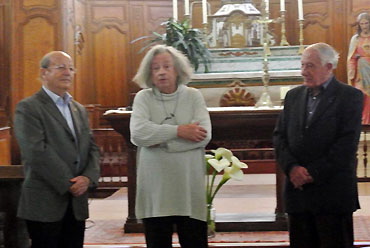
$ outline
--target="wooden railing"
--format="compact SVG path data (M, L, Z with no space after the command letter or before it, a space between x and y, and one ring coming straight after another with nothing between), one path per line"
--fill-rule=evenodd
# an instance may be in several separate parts
M127 151L126 142L123 137L111 128L101 128L99 129L93 129L94 136L97 144L100 148L101 156L100 162L101 170L100 187L127 187ZM243 143L242 141L236 141L232 144L221 143L220 146L228 147L232 146L237 147L232 149L234 155L244 162L248 163L248 169L244 170L245 173L252 174L275 173L276 165L274 158L274 149L266 147L261 148L261 144L258 144L250 140ZM363 126L363 130L358 152L358 177L360 182L370 182L369 154L368 156L370 133L370 126ZM250 148L239 148L245 146Z
M102 128L100 129L93 129L93 134L96 142L100 149L101 158L100 158L101 176L99 180L99 188L106 187L123 187L127 186L127 152L126 143L123 137L111 128Z
M370 125L363 125L362 128L362 133L358 149L357 157L358 159L358 165L357 169L358 181L361 182L370 182L370 169L368 163L369 156L368 152L368 148L370 136Z

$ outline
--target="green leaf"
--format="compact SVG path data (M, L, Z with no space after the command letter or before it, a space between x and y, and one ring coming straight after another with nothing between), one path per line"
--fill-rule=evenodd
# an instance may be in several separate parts
M195 71L197 71L200 63L204 64L205 72L208 72L208 68L211 63L211 55L208 49L203 42L203 32L198 29L190 28L190 24L189 19L186 19L182 22L175 21L173 18L170 18L166 21L161 23L160 25L165 27L166 33L162 34L156 32L152 32L152 35L140 37L130 42L132 43L136 42L140 40L147 39L149 40L143 41L143 47L140 49L139 54L147 48L155 44L165 44L169 46L172 46L177 49L184 53L188 58L190 62L194 67Z

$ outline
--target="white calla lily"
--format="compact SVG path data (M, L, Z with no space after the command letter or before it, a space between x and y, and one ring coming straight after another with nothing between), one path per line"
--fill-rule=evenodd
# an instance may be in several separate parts
M231 159L233 155L231 151L225 148L218 148L215 150L211 150L215 155L215 157L216 159L225 158L229 161L231 162Z
M205 154L205 158L206 160L214 158L214 155L209 154Z
M227 174L229 175L227 176L233 179L241 181L243 178L244 173L243 172L238 166L232 165L232 166L225 168L224 173L224 177L226 173Z
M209 159L208 162L217 172L220 172L231 164L230 163L227 159L222 158L224 159L219 160L215 159Z
M205 158L207 166L207 204L212 204L214 198L221 187L231 179L239 180L243 180L243 173L242 168L248 168L247 164L240 161L237 157L233 156L233 153L229 150L225 148L219 148L215 150L211 150L214 154L214 156L209 154L205 155ZM215 180L216 176L224 169L223 177L218 183L216 187L214 187ZM210 168L213 167L213 170Z
M233 165L234 165L240 168L248 168L248 165L245 163L240 161L237 157L233 156L232 156L231 160Z

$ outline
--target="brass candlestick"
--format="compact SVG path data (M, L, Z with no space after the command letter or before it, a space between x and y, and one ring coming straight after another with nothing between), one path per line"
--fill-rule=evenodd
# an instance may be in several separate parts
M255 106L256 107L268 107L272 108L273 106L268 90L268 86L270 78L270 76L268 72L269 71L268 66L268 57L267 50L268 46L266 42L264 44L264 53L263 70L263 74L262 78L263 84L264 86L263 91L258 101Z
M275 20L269 18L269 13L266 9L265 3L263 0L262 3L261 8L265 10L261 19L256 21L263 24L263 53L264 57L263 66L263 73L262 77L263 85L264 86L263 91L258 101L255 105L255 107L273 107L273 105L271 101L271 98L268 91L268 86L270 78L268 64L268 56L272 54L271 53L269 46L270 40L268 36L268 24Z
M299 42L300 40L300 45L299 49L298 54L301 54L299 55L303 54L304 49L303 40L304 42L303 33L303 28L304 20L302 19L303 20L298 20L300 28L300 37Z
M285 32L286 34L285 23L285 11L281 11L281 39L280 46L288 46L290 45L287 40L286 37Z

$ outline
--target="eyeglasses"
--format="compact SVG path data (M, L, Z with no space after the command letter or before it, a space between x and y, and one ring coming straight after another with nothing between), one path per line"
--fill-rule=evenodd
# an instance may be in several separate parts
M58 65L51 67L51 66L47 68L54 69L55 69L59 71L63 71L67 69L68 69L70 73L76 73L76 69L73 67L67 67L64 65Z

